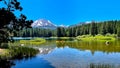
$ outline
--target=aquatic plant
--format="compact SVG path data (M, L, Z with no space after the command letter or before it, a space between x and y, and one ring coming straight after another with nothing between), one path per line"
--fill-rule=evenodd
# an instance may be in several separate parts
M46 40L42 38L34 38L36 39L28 40L20 40L20 43L23 44L28 44L32 45L33 44L38 45L46 42Z
M94 36L89 35L85 35L79 36L76 37L77 40L86 41L95 41L104 42L108 41L111 42L116 40L117 39L113 36L115 35L106 35L104 36L99 34Z

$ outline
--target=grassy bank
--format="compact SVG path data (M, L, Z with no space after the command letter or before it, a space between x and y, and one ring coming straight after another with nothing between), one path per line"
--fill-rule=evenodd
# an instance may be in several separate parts
M20 41L16 41L15 43L5 43L1 45L4 48L0 49L0 58L15 58L15 57L17 58L18 57L19 58L19 57L29 57L29 56L33 56L37 54L37 52L39 52L39 51L33 48L31 48L31 47L27 46L26 45L38 45L46 42L46 40L41 38L36 38L31 40L20 40ZM23 46L22 46L23 43ZM25 46L24 46L25 45Z
M9 54L10 50L8 49L0 49L0 58L5 57L7 57Z
M33 48L22 46L13 46L9 48L10 51L10 55L13 56L11 57L15 59L18 58L25 58L34 56L40 51L38 50Z
M10 59L13 58L11 59L15 58L14 59L18 58L22 58L34 56L39 52L38 50L33 48L22 46L9 46L9 48L7 49L1 49L0 53L1 51L0 58L1 59Z
M36 55L39 51L36 49L27 47L19 46L11 46L7 49L1 49L0 53L1 52L3 53L1 54L0 55L0 68L10 68L15 65L14 61L12 60L19 60L23 59L26 60L35 56L36 56Z
M111 42L116 40L115 36L116 37L117 36L113 34L112 36L112 34L108 34L104 36L105 35L101 35L99 34L94 36L90 35L84 35L76 37L77 40L86 41L92 41L105 42L107 41Z
M36 39L28 40L20 40L21 45L22 44L26 44L27 46L27 44L34 45L32 44L38 45L46 42L46 40L41 38L34 38Z

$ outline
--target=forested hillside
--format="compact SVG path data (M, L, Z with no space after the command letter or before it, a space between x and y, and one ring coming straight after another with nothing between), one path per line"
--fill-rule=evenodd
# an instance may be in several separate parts
M100 34L104 35L108 33L113 34L118 34L116 35L120 37L120 21L114 20L116 21L110 21L98 22L94 22L86 24L83 24L76 26L66 28L62 27L58 27L58 28L53 30L49 29L35 28L33 28L25 29L21 31L16 34L15 35L15 36L30 37L57 37L55 36L60 37L75 37L81 35L85 35L90 34L94 36L95 35Z

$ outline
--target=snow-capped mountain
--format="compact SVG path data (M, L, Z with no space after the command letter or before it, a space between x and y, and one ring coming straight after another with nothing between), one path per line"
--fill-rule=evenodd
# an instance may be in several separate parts
M69 26L61 25L57 25L53 24L50 20L43 19L39 19L39 20L34 21L34 24L33 22L31 26L34 28L39 28L52 29L56 29L58 27L62 27L67 28Z
M33 22L31 26L34 27L36 27L39 28L37 27L42 28L48 28L52 29L58 27L50 21L48 20L42 19L38 19L40 20L36 20L34 23Z

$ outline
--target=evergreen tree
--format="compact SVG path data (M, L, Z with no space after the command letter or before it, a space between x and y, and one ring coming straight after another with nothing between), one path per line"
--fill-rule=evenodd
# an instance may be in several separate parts
M90 32L92 36L93 34L93 36L97 34L97 29L96 24L97 23L93 22L92 21L91 26Z
M120 23L118 23L117 26L117 36L120 37Z
M0 0L1 3L5 3L3 4L7 7L2 7L1 5L0 12L0 25L1 23L0 28L0 44L2 42L6 42L14 40L12 38L13 35L14 37L13 32L16 36L17 35L17 31L19 31L23 29L24 28L32 27L31 26L32 21L33 22L32 20L26 20L27 18L25 15L21 14L19 18L15 16L14 11L18 10L22 11L22 7L20 6L20 2L19 2L16 0Z

